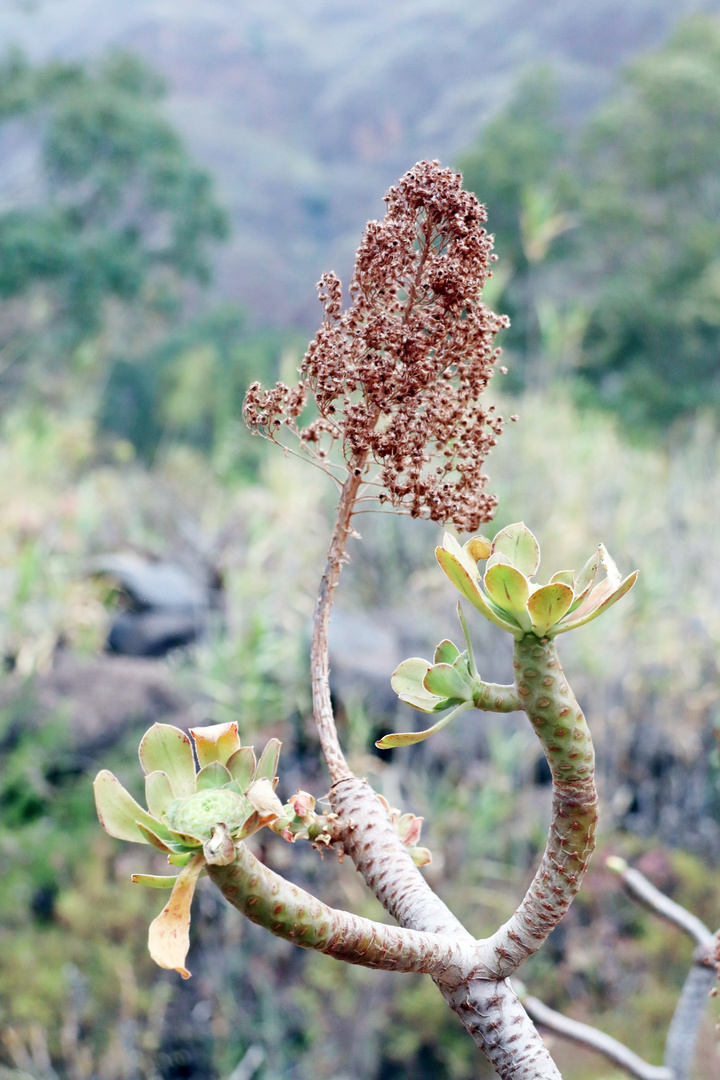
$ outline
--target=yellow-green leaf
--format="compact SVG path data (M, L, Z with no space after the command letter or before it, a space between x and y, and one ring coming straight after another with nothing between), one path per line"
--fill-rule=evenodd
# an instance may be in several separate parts
M457 715L459 711L463 711L463 705L458 709L454 709L430 728L417 732L404 732L388 734L375 743L377 748L386 749L409 746L423 741L442 729Z
M611 584L607 579L594 588L583 604L571 615L566 617L556 628L556 633L563 633L588 623L596 618L625 595L635 583L639 572L635 571L621 582L613 592Z
M461 652L454 643L446 639L439 643L435 650L433 664L446 663L453 664L457 659Z
M133 883L140 884L151 888L168 889L173 888L177 880L178 875L172 876L138 874L132 874L131 879Z
M98 817L102 826L110 835L123 840L141 843L150 842L137 825L140 822L154 832L167 836L168 830L137 803L112 773L103 769L96 777L93 786Z
M454 703L451 699L443 698L439 698L434 695L426 693L422 695L403 694L399 695L399 699L414 708L425 713L431 713L443 711Z
M494 603L504 611L508 612L515 618L522 629L527 631L531 630L531 621L527 608L530 592L528 580L518 569L511 565L497 563L487 569L484 578L484 583L488 594Z
M508 526L497 534L492 543L492 554L500 553L508 557L512 565L526 577L532 577L537 571L540 560L540 550L536 538L522 521Z
M196 787L198 791L222 787L232 780L232 775L226 766L217 761L213 761L203 767L196 775Z
M471 578L458 559L446 549L438 547L435 552L437 560L448 577L458 590L492 623L502 629L514 634L518 634L519 626L512 621L504 618L494 610L478 586Z
M137 826L148 843L152 846L166 854L171 854L173 850L164 840L160 838L154 830L148 827L142 822L138 821Z
M252 746L243 746L228 759L226 766L234 780L238 783L241 793L246 791L253 779L256 767L256 759Z
M424 682L425 690L439 698L449 698L461 700L468 700L471 696L471 692L459 673L453 666L444 663L431 666L425 676Z
M148 946L152 958L161 968L177 970L183 978L189 978L190 972L184 967L189 945L190 907L199 875L205 864L204 855L200 852L193 856L177 877L168 903L160 914L151 924L149 929Z
M187 735L182 731L174 726L156 723L145 734L140 744L139 753L141 763L146 775L155 771L165 772L177 797L185 797L195 792L195 767L191 743Z
M543 586L531 594L527 606L532 622L532 628L534 633L542 637L567 613L573 601L573 590L569 585L561 582L557 582Z
M229 759L241 746L236 721L227 723L211 725L190 729L190 733L194 741L199 764L201 769L212 762L218 762L225 765Z
M393 673L391 679L392 688L398 696L411 695L417 697L433 697L425 690L423 681L431 665L427 660L416 657L412 657L403 661Z
M146 800L149 812L154 817L160 819L166 808L176 798L168 777L164 772L158 770L146 776L145 785Z
M255 781L265 778L273 784L275 782L281 744L280 740L272 738L267 743L260 757L255 773Z

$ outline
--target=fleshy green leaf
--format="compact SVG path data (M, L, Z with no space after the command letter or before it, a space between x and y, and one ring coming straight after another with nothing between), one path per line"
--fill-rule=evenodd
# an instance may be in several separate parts
M183 978L188 978L191 973L184 966L189 946L190 907L198 878L205 864L203 853L194 855L178 876L168 903L160 914L150 925L148 941L149 950L152 958L161 968L177 970Z
M176 796L181 797L193 794L195 790L195 767L191 743L186 734L174 726L156 723L144 735L139 748L140 761L146 774L156 771L162 771L166 773Z
M191 833L187 832L182 832L168 828L168 834L170 841L183 847L195 847L203 843L202 838L198 837Z
M463 567L472 581L478 581L480 574L477 564L477 560L470 552L466 546L462 546L455 537L449 533L445 533L443 537L443 548L449 552Z
M238 781L233 779L228 783L224 785L224 790L229 790L234 792L239 795L245 795L246 789L241 786Z
M444 663L453 664L461 653L452 641L446 639L439 643L435 650L434 657L434 664Z
M459 653L452 664L452 667L460 674L465 682L469 676L468 657L467 649L460 653Z
M566 617L556 628L556 633L563 633L588 623L597 617L625 595L635 583L639 572L635 571L625 579L612 591L610 583L607 579L594 588L584 603L571 615Z
M533 632L542 637L568 612L573 600L573 590L569 585L559 582L543 586L535 591L530 597L528 603L528 609L532 622Z
M573 571L559 571L552 576L550 580L550 584L562 583L573 589L575 576Z
M162 839L161 839L153 829L149 828L142 822L137 822L137 827L145 838L147 843L166 854L171 854L173 849Z
M112 773L103 769L97 776L93 785L98 816L102 826L110 835L123 840L141 843L149 842L138 826L139 821L149 829L164 836L169 835L166 827L145 811L131 796Z
M228 760L241 746L236 721L227 723L211 725L190 729L190 733L194 741L199 764L201 769L212 762L219 762L224 765Z
M238 833L234 833L235 839L239 840L243 840L257 831L262 826L262 820L259 812L253 811L245 821L241 829Z
M491 566L499 564L508 565L512 565L512 563L508 556L501 552L496 552L487 560L485 569L486 573Z
M461 700L470 700L471 692L467 684L453 666L444 663L430 667L424 679L424 686L427 691L439 698L453 698Z
M159 875L131 874L131 882L153 888L162 889L169 889L173 888L179 875L171 876Z
M254 779L257 781L265 778L269 780L272 785L275 782L281 744L280 740L272 738L267 743L262 753L257 766Z
M455 699L439 699L434 695L426 694L423 696L416 696L409 694L405 694L399 695L399 700L422 712L431 713L443 711L455 703Z
M621 580L621 575L614 561L602 542L599 546L599 551L600 561L606 573L607 580L611 583L614 588L620 584Z
M445 549L438 547L435 552L438 562L450 580L467 599L492 623L502 629L516 635L520 629L518 625L498 613L488 601L480 589L470 577L458 559Z
M513 566L497 563L486 570L484 581L485 587L491 599L502 609L508 611L514 616L521 628L527 631L531 630L531 621L527 608L530 591L529 583L525 575Z
M176 797L166 773L158 770L146 776L145 784L146 800L149 812L154 817L160 819L167 807Z
M492 544L492 555L500 553L508 557L511 563L520 573L529 578L537 572L540 560L540 550L536 538L522 521L508 526L496 535Z
M411 657L400 664L391 677L391 687L399 696L410 695L421 697L426 694L423 681L431 665L428 661L417 657Z
M405 732L389 734L379 740L374 744L381 749L387 749L412 745L423 741L446 726L455 714L454 711L444 717L431 727L419 732Z
M180 867L184 867L193 856L193 851L185 851L187 852L174 853L168 856L167 860L169 864Z
M243 794L246 791L252 781L256 767L256 760L253 747L245 746L236 751L228 760L226 765L232 777L238 784Z
M591 556L583 567L578 573L574 584L575 600L576 607L583 600L595 583L600 563L600 559L601 553L599 548Z
M204 766L196 775L196 787L198 791L222 787L233 779L227 767L218 761L213 761Z

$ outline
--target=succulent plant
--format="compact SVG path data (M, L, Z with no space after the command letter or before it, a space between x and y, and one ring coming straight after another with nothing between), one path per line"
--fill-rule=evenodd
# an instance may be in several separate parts
M457 608L467 647L462 651L447 638L437 646L432 663L417 656L402 662L393 674L392 685L400 699L423 713L445 712L433 726L418 732L400 732L386 735L375 744L382 749L418 743L442 729L460 713L471 708L501 712L525 709L551 755L568 752L561 766L568 773L584 775L590 767L588 761L580 768L575 762L579 743L586 739L585 730L566 723L571 708L561 695L555 700L551 691L560 668L551 643L556 636L592 621L628 592L638 576L636 571L623 579L602 543L580 571L560 571L544 586L532 582L541 558L537 540L524 523L515 523L498 532L493 541L476 536L462 546L449 534L445 534L442 547L435 548L437 560L454 585L490 622L514 635L515 684L508 686L485 682L478 673L468 629L460 603ZM550 730L548 710L557 712L558 723ZM487 560L482 582L477 562ZM597 581L601 566L606 575ZM565 747L568 739L576 741Z
M165 853L170 864L180 868L177 876L133 875L133 882L153 887L173 889L169 902L149 928L149 951L159 966L176 969L186 978L189 974L184 965L189 945L190 904L198 878L206 864L226 865L234 861L237 844L265 825L273 825L280 831L293 819L294 811L282 805L274 790L277 780L275 775L281 744L276 738L268 741L258 762L251 746L241 746L235 722L196 728L189 731L195 746L183 731L170 725L156 724L144 734L138 751L145 778L147 810L142 809L111 772L102 770L94 781L95 802L101 824L110 835L125 840L147 844Z
M452 641L445 639L436 647L432 663L415 656L402 662L393 674L391 684L400 699L420 711L429 713L451 711L429 728L419 732L389 734L375 743L381 749L408 745L422 741L443 728L462 712L474 707L482 710L512 711L520 706L511 688L483 681L477 671L467 624L459 601L457 610L467 646L462 652Z
M540 563L540 550L536 538L523 522L508 526L497 534L492 542L483 537L475 537L462 546L449 534L445 534L442 547L436 548L436 556L443 570L457 588L490 622L518 638L529 632L540 638L550 638L586 624L597 617L628 592L636 580L637 571L623 578L602 543L580 571L561 571L553 575L548 584L538 585L532 581ZM481 582L477 563L479 558L488 560ZM601 566L606 576L597 581Z

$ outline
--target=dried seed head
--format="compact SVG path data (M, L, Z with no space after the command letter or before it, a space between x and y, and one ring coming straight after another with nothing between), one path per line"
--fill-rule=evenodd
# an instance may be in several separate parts
M483 462L501 432L503 419L479 403L500 351L493 344L498 330L509 322L483 305L480 294L490 272L492 240L483 227L485 212L474 196L462 189L460 176L434 162L419 162L385 197L388 208L383 221L368 223L358 253L350 291L352 305L343 313L341 284L334 274L326 274L318 285L325 318L302 363L299 387L292 389L280 383L267 392L254 382L245 398L244 418L251 429L276 441L279 429L287 428L299 438L306 451L316 456L339 443L347 466L354 470L374 461L386 501L413 516L454 523L459 529L473 531L492 517L497 500L484 492ZM317 407L317 416L302 428L299 419L310 397Z

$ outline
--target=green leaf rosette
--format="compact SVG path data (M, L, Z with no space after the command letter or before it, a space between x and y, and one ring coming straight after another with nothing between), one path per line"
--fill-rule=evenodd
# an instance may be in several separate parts
M175 876L134 874L133 882L155 888L172 888L171 899L150 927L149 946L154 960L162 967L178 970L185 978L190 974L184 966L189 944L190 905L198 877L206 864L227 865L235 859L235 845L265 825L283 821L286 810L275 793L277 763L281 744L276 738L268 741L258 763L252 747L241 746L236 722L190 729L193 742L181 729L157 723L143 736L138 753L145 776L147 811L138 804L109 770L100 771L93 784L99 821L108 833L116 838L149 845L166 854L170 864L180 868Z
M493 624L519 638L531 633L540 638L549 638L584 625L595 619L629 591L637 577L637 571L623 578L602 543L580 571L561 571L553 575L548 584L540 585L533 581L540 562L540 550L536 538L521 521L500 530L491 543L483 537L475 537L463 546L451 534L445 534L442 546L436 549L436 556L443 570L458 590ZM481 578L477 559L486 560L485 571Z

